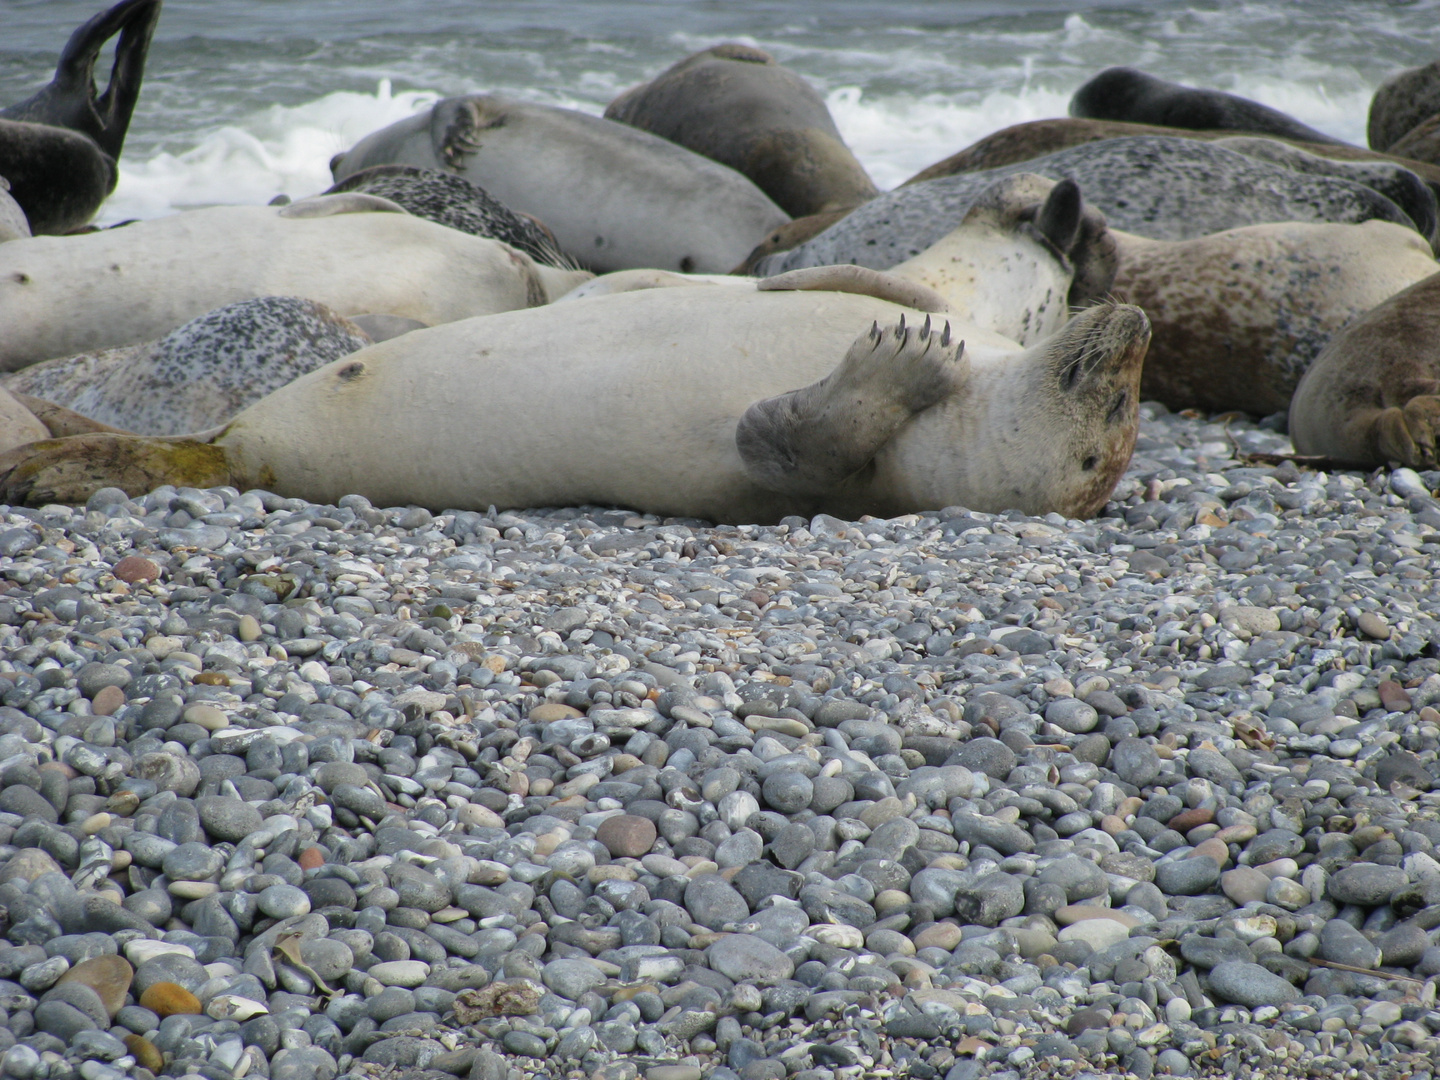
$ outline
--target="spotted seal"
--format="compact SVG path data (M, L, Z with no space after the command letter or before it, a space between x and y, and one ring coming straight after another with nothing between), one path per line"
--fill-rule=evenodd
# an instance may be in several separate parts
M1388 151L1419 125L1440 113L1440 60L1428 64L1400 71L1385 80L1372 97L1367 120L1367 142L1373 150Z
M440 509L603 503L656 513L734 522L773 521L786 514L889 515L959 503L980 510L1089 516L1101 509L1129 460L1138 428L1137 386L1149 330L1142 310L1103 303L1074 318L1059 334L1027 350L977 328L942 323L875 297L832 292L681 288L648 290L450 323L378 344L306 375L245 410L213 438L173 440L109 435L40 441L0 456L0 502L82 501L101 485L139 492L161 484L262 486L282 494L326 502L355 491L380 504L414 502Z
M355 191L391 200L411 214L472 235L502 241L545 265L558 266L569 265L552 235L533 219L515 212L461 176L407 165L381 165L362 170L333 185L324 195Z
M804 78L777 63L770 54L746 44L726 43L700 51L676 63L648 83L627 90L608 105L605 117L651 132L722 163L746 175L785 212L795 217L849 209L878 195L878 189L844 141L822 97Z
M362 327L318 302L295 297L266 297L249 299L202 315L155 342L41 362L0 379L6 390L56 403L97 421L140 435L173 435L205 429L224 422L260 398L312 370L374 343Z
M383 164L409 165L460 174L514 210L535 216L553 232L562 250L577 263L599 272L641 268L723 274L738 264L766 233L789 217L744 175L649 132L572 110L517 101L499 95L483 94L442 100L433 107L367 136L330 164L337 182L366 167Z
M1029 171L1052 179L1073 178L1112 227L1154 239L1184 240L1245 225L1285 221L1354 223L1374 219L1415 226L1400 206L1368 186L1334 176L1311 175L1202 141L1144 135L1079 145L1036 160L983 172L965 173L904 186L863 205L814 238L788 252L767 257L755 266L756 273L771 274L807 266L850 262L883 270L918 254L950 230L979 193L1003 176Z
M428 325L547 302L590 277L589 273L547 267L496 241L474 237L410 215L391 201L351 191L308 199L281 207L230 206L196 210L75 237L14 240L0 246L0 370L13 370L41 360L154 340L194 318L233 302L268 295L302 296L320 301L346 317L364 313L402 316Z
M1199 130L1220 130L1280 135L1319 143L1342 142L1279 111L1237 95L1170 82L1129 67L1116 66L1104 70L1079 88L1072 97L1068 112L1075 117L1143 123Z
M1386 300L1337 333L1307 371L1295 393L1289 409L1289 430L1297 452L1308 455L1321 455L1358 468L1370 469L1394 462L1422 470L1440 467L1440 274L1434 274Z

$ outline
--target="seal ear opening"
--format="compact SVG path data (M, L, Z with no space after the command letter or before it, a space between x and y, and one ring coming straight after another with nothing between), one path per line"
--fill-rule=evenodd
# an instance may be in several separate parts
M1072 178L1066 178L1057 183L1036 213L1034 227L1061 251L1069 256L1079 235L1084 209L1084 204L1079 185Z

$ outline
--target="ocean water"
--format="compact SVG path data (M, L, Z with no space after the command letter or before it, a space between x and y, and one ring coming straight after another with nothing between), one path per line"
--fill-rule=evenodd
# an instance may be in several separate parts
M166 0L121 164L119 185L100 213L101 224L215 204L265 202L280 193L302 198L329 185L328 160L366 134L453 94L490 90L599 114L614 96L696 50L728 39L760 46L809 79L823 92L844 136L883 189L989 133L1021 121L1064 115L1073 90L1105 66L1125 63L1169 79L1236 92L1278 108L1334 136L1363 145L1367 109L1374 89L1389 73L1440 57L1440 0L1385 2L1358 0L1084 3L1043 0L827 0L823 2L648 0ZM0 103L19 101L47 82L67 35L101 6L91 0L0 0Z

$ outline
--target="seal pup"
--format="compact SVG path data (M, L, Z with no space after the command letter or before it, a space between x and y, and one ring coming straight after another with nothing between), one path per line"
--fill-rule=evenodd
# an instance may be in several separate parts
M701 51L679 61L648 83L626 90L606 107L605 117L661 136L745 174L785 212L794 217L849 209L878 195L878 189L843 140L822 97L805 79L777 63L770 54L748 45L727 42Z
M1072 308L1088 305L1110 292L1119 256L1101 215L1085 205L1075 181L1054 182L1030 173L1003 179L981 194L957 228L921 254L882 273L852 265L822 266L798 270L768 278L710 275L680 275L664 271L624 271L594 279L563 297L560 303L648 288L719 284L757 289L835 289L879 297L929 312L943 312L1027 346L1058 332Z
M0 456L0 501L82 501L102 485L138 492L162 484L263 486L278 493L325 502L356 491L377 502L472 508L598 503L725 522L774 521L787 514L888 515L947 505L1087 517L1101 509L1130 458L1139 423L1136 391L1149 330L1141 309L1108 303L1088 309L1048 341L1027 350L977 328L943 324L874 297L831 292L755 292L731 287L651 290L446 324L376 345L306 375L252 406L213 437L171 440L109 435L40 441Z
M173 435L205 429L223 423L270 392L323 365L374 343L361 327L314 300L269 296L242 301L202 315L155 342L41 362L0 379L6 391L56 403L101 423L141 435Z
M1436 273L1386 300L1337 333L1307 371L1295 393L1289 410L1289 431L1298 454L1322 455L1358 468L1372 469L1393 461L1417 469L1435 469L1440 460L1440 276Z
M442 100L429 109L369 135L330 163L336 181L375 164L403 164L458 174L511 208L539 219L553 232L562 250L578 264L599 272L640 268L723 274L739 263L766 234L789 217L747 178L725 166L638 128L566 109L520 102L498 95L474 95Z
M109 157L118 161L140 90L148 48L160 14L162 0L124 0L87 21L74 31L61 53L53 81L24 102L0 109L0 118L71 129L88 137ZM103 94L97 94L93 71L105 43L119 33L109 83Z
M1367 141L1372 150L1389 151L1408 133L1430 118L1440 113L1440 60L1400 71L1386 79L1373 95L1367 118Z
M915 256L948 232L980 193L1001 177L1029 171L1052 179L1073 178L1112 227L1154 239L1183 240L1249 224L1288 221L1355 223L1376 218L1408 226L1414 224L1400 207L1370 187L1338 177L1310 175L1198 140L1147 136L1082 144L1043 158L984 172L964 173L901 187L861 206L817 236L786 253L768 256L756 265L756 273L766 275L807 266L850 262L883 270Z
M1264 416L1288 409L1303 374L1335 334L1351 320L1440 269L1427 244L1411 230L1387 222L1371 221L1356 225L1285 223L1254 225L1180 242L1154 241L1112 230L1120 254L1114 292L1147 311L1154 332L1141 380L1142 396L1175 409L1198 408L1213 412L1238 410Z
M559 249L554 236L533 219L515 212L461 176L405 165L383 165L364 169L335 184L322 194L335 194L352 191L375 195L392 201L414 215L475 236L498 240L530 256L539 263L552 266L570 266L569 262Z
M194 318L225 305L260 296L301 296L322 302L344 316L366 313L402 316L428 325L548 302L592 275L545 266L497 241L479 238L412 216L388 200L353 192L305 199L282 207L231 206L195 210L80 236L15 240L0 246L0 370L13 370L41 360L154 340Z
M10 193L10 185L6 177L0 176L0 244L10 240L27 238L32 235L27 218L22 208Z
M1164 80L1133 68L1116 66L1103 71L1076 90L1069 104L1069 114L1075 117L1144 123L1197 130L1220 130L1279 135L1319 143L1342 142L1283 113L1240 96L1214 90L1195 88Z

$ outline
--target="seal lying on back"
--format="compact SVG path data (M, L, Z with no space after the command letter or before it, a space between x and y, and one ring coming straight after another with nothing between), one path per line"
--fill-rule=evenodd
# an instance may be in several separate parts
M1285 223L1256 225L1180 242L1153 241L1114 231L1121 255L1114 291L1147 311L1154 332L1142 378L1142 396L1176 409L1239 410L1263 416L1287 409L1303 374L1334 335L1351 320L1440 269L1426 243L1411 230L1385 222L1370 221L1358 225Z
M355 191L391 200L411 214L472 235L501 241L546 265L567 267L568 263L559 250L554 237L532 219L516 213L481 189L460 176L404 165L384 165L364 169L333 185L324 195Z
M0 379L6 391L53 402L99 422L137 434L174 435L220 425L268 393L325 364L372 344L373 339L361 326L317 302L293 297L262 297L227 306L194 319L155 342L42 362Z
M600 272L638 267L705 273L727 273L770 231L789 217L743 175L651 133L568 109L519 102L496 95L478 95L442 100L430 109L371 134L330 163L337 182L373 164L403 164L459 174L518 212L534 215L553 232L562 250L576 262Z
M12 370L41 360L153 340L193 318L227 304L259 296L292 295L318 300L343 315L385 314L402 316L428 325L548 302L591 275L543 266L501 243L471 236L407 214L392 202L370 195L347 193L303 200L284 207L221 207L192 211L81 236L14 240L0 247L0 370Z
M1149 330L1139 308L1105 303L1077 316L1060 334L1028 350L977 329L950 326L869 296L822 292L758 292L727 288L654 289L475 319L407 334L339 360L281 389L245 411L209 442L108 435L41 441L0 456L0 501L82 501L102 485L140 492L161 483L254 486L322 502L356 491L381 504L412 502L443 509L600 503L728 522L773 521L786 514L889 515L959 503L980 510L1089 516L1102 508L1130 457L1138 428L1137 386Z
M1101 72L1077 90L1070 101L1069 114L1076 117L1135 122L1199 130L1222 130L1276 135L1322 143L1341 142L1273 109L1237 95L1173 83L1129 67L1111 67Z
M1298 453L1326 456L1357 468L1370 469L1394 462L1419 469L1435 469L1440 462L1440 274L1435 274L1388 299L1338 332L1312 364L1295 393L1289 412L1289 432Z
M62 51L52 82L25 101L0 109L0 174L11 180L13 196L25 210L33 234L63 233L87 223L114 187L118 160L139 93L149 44L160 14L161 0L124 0L77 28ZM103 46L119 33L109 84L103 94L97 94L93 72Z
M880 193L844 141L819 93L801 77L778 64L768 53L744 44L726 43L707 49L678 62L650 82L626 91L609 104L604 117L654 133L724 164L749 177L787 213L796 217L847 209L867 201Z
M1155 239L1188 239L1245 225L1285 221L1356 223L1374 218L1414 227L1414 221L1395 203L1368 186L1338 177L1310 175L1197 140L1157 137L1139 137L1084 144L1033 161L984 172L966 173L904 186L866 203L814 238L784 254L767 256L755 268L766 275L807 266L849 262L883 270L920 253L950 230L979 193L1001 177L1027 171L1055 179L1074 178L1112 227ZM1434 221L1434 203L1429 201L1430 222Z

